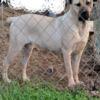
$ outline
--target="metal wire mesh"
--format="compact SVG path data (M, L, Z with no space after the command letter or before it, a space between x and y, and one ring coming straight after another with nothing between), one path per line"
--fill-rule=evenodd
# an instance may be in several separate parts
M61 79L65 72L64 68L64 64L62 54L58 52L52 52L44 49L40 49L39 46L37 49L36 47L33 51L32 58L31 56L30 62L28 65L27 72L31 78L32 80L37 81L38 79L41 80L47 80L52 83L57 85L57 87L61 88L61 89L66 87L66 83L67 83L66 77L60 81L59 80ZM80 65L80 72L79 76L81 80L85 82L87 90L88 89L90 90L97 89L95 90L100 89L100 66L98 60L97 62L96 52L95 35L91 35L93 36L90 36L89 40L82 57ZM0 7L0 44L0 71L1 73L2 65L3 60L7 53L9 42L8 43L9 37L9 26L7 26L5 21L7 17L12 16L16 16L24 14L24 12L22 11L15 11L9 8L6 8ZM16 64L12 65L9 69L9 75L13 80L13 78L17 80L21 80L21 75L20 73L22 68L19 66L22 66L18 60ZM41 21L43 21L45 17L46 16L42 16L41 19L38 20L34 18L35 22L35 26L34 27L38 25L40 27L41 27L41 32L45 32L43 31L49 32L45 30L49 29L48 28L52 23L51 21L49 24L44 27L44 26L40 26ZM57 28L54 26L52 26L52 33L57 32ZM32 21L30 17L30 20L27 20L24 27L23 28L27 26L29 28L28 21ZM54 70L52 74L48 74L49 70L48 69L50 68ZM20 26L16 26L16 24L14 24L20 32L23 32L23 30L21 30L20 31ZM69 30L70 30L73 25L69 25ZM52 36L48 36L50 37L47 39L48 42L51 37L52 39ZM25 22L25 19L21 19L22 22ZM61 27L63 23L63 22L58 26ZM66 26L66 25L63 25L65 30ZM20 59L21 59L21 56L17 57ZM45 21L49 21L47 20L45 19ZM72 31L74 31L73 29Z

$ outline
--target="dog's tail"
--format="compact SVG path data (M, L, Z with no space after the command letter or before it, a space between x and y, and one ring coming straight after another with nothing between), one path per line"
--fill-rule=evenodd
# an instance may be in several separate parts
M7 18L6 22L7 24L11 24L13 20L13 17L8 17L10 18Z
M5 25L9 26L13 21L16 17L11 17L7 18Z

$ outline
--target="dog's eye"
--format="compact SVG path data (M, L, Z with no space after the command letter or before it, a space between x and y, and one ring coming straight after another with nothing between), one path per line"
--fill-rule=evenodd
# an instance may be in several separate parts
M81 5L81 3L77 3L76 6L80 7Z
M88 1L87 0L86 5L90 5L92 3Z

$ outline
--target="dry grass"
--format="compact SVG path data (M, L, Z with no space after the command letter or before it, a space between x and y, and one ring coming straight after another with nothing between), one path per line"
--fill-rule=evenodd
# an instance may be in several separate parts
M28 75L32 78L31 79L35 81L39 79L42 80L48 81L52 83L53 84L55 84L58 88L63 89L67 86L67 80L66 76L62 81L59 81L64 74L65 73L64 66L63 58L61 54L61 53L50 52L50 51L38 48L37 48L33 50L33 53L30 60L27 70ZM88 43L87 48L86 48L81 61L80 68L80 75L79 75L81 80L85 82L86 86L87 89L92 90L96 90L100 89L100 68L98 64L95 60L95 53L93 43L91 38L90 38ZM0 22L0 72L1 72L2 66L2 64L3 60L7 53L9 43L8 40L8 33L9 27L1 25L1 19ZM10 66L9 73L10 78L14 79L21 80L21 71L22 67L20 63L21 57L22 56L19 56L19 60L14 65ZM3 16L4 14L4 25L5 23L5 19L9 16L14 16L22 14L21 12L17 12L9 9L4 9ZM48 74L47 70L52 67L54 71L52 74ZM2 18L0 15L0 19ZM0 73L0 78L1 76L1 74ZM1 15L1 11L0 13Z

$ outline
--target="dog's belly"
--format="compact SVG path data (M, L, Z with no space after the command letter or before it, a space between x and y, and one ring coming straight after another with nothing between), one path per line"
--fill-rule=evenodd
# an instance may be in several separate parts
M30 40L31 40L33 44L39 45L40 47L48 49L54 51L59 51L61 48L61 37L62 37L60 33L47 33L45 32L41 35L32 36L32 38L30 35Z

